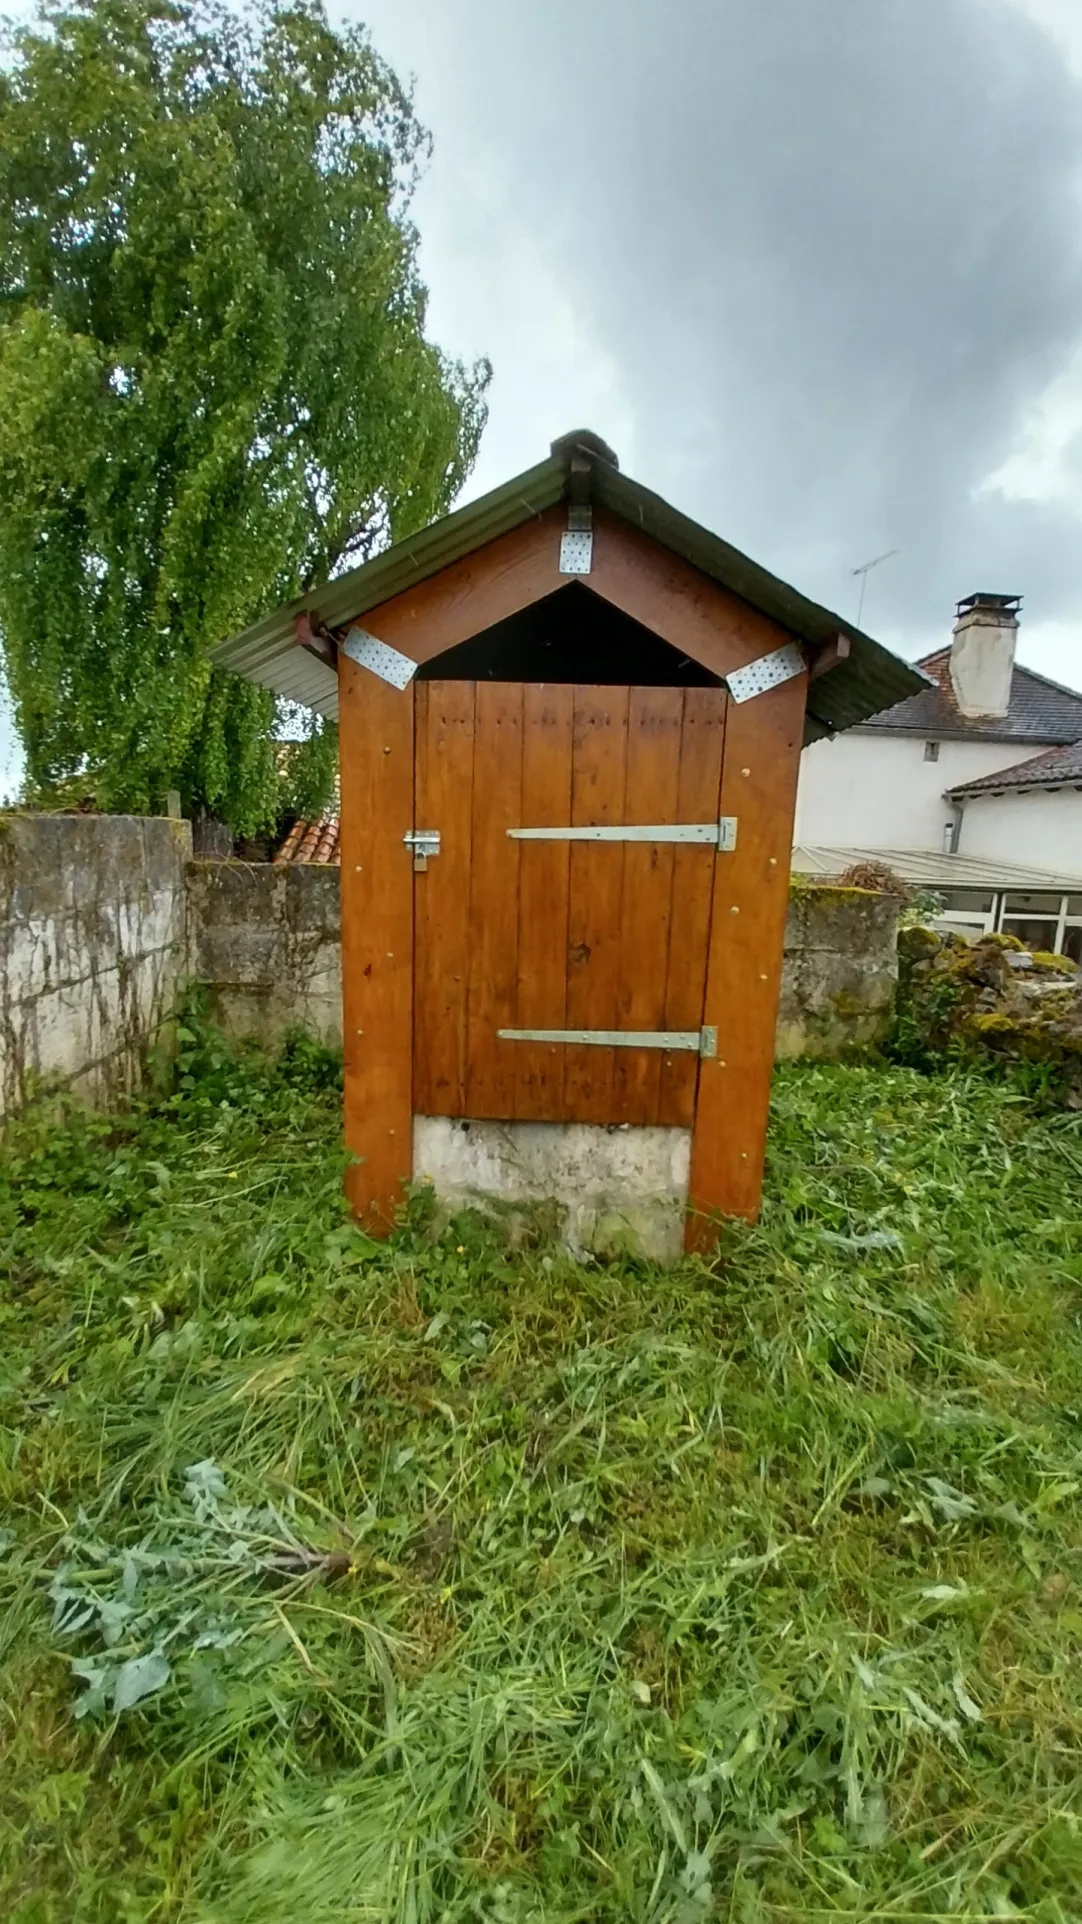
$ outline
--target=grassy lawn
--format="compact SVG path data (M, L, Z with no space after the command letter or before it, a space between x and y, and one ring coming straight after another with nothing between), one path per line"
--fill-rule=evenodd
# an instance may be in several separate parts
M511 1254L472 1217L435 1239L420 1220L377 1247L342 1219L337 1093L321 1059L302 1049L274 1070L191 1045L181 1094L157 1113L20 1126L0 1167L0 1498L2 1502L0 1916L26 1924L514 1921L848 1918L1076 1919L1082 1912L1082 1117L1041 1113L1004 1081L876 1067L788 1070L777 1083L766 1211L759 1230L730 1232L717 1261L670 1271L585 1267L544 1246Z

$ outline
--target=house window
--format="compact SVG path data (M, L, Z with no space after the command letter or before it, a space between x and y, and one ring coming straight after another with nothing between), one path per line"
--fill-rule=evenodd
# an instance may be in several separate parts
M940 743L936 740L926 740L924 744L924 760L927 762L936 762L939 758Z
M965 933L971 940L994 929L997 899L993 892L973 889L935 890L940 897L943 906L934 925L944 931L954 930Z
M1056 952L1062 948L1065 935L1068 898L1049 893L1014 893L1005 895L1000 920L1001 930L1018 938L1027 949Z

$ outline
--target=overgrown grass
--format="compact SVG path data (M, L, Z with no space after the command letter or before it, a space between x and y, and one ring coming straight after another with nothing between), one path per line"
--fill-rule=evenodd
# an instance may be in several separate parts
M1082 1127L983 1077L868 1067L787 1071L777 1081L767 1204L761 1228L730 1233L716 1263L675 1270L581 1267L551 1248L509 1254L475 1218L434 1240L419 1221L379 1248L343 1221L335 1079L312 1050L296 1049L276 1070L191 1041L174 1103L132 1119L31 1120L11 1134L0 1178L3 1255L3 1742L0 1911L23 1924L498 1921L1001 1917L1071 1920L1082 1911L1082 1613L1079 1492L1082 1455Z

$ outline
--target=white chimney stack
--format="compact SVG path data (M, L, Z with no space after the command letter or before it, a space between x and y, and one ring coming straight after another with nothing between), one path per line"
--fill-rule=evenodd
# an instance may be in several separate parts
M949 663L951 681L960 714L967 719L1005 718L1009 708L1021 597L977 592L958 603Z

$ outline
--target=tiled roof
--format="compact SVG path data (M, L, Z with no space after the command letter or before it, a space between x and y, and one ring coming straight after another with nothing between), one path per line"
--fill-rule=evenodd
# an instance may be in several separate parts
M875 730L896 730L919 735L1063 744L1074 743L1082 736L1082 695L1016 664L1013 673L1009 710L1006 717L972 720L960 715L949 675L950 646L922 658L918 664L934 684L869 718L862 726Z
M318 821L310 823L299 821L291 828L273 859L275 864L340 864L339 833L339 817L335 814L328 814Z
M949 791L953 795L966 795L994 791L1065 786L1082 786L1082 740L1077 740L957 787Z

